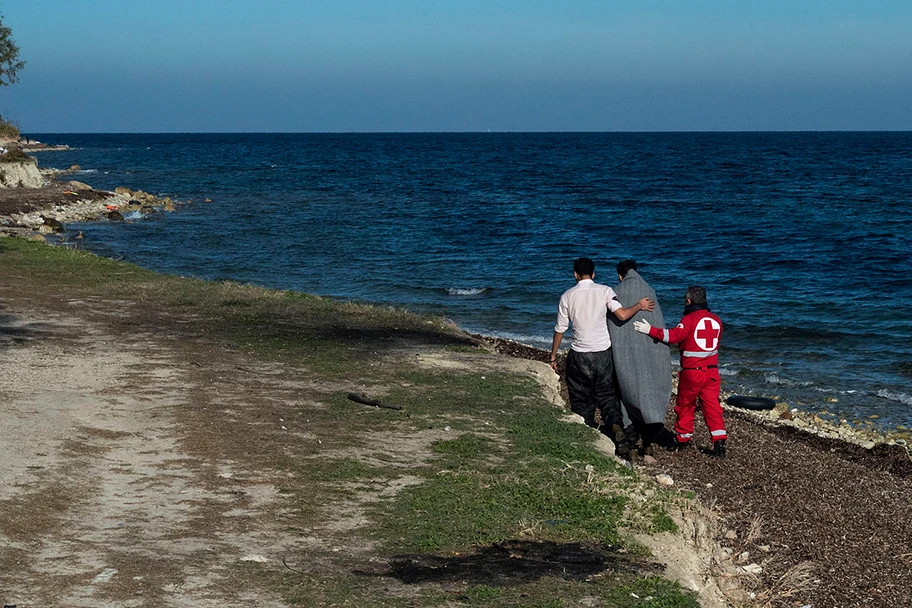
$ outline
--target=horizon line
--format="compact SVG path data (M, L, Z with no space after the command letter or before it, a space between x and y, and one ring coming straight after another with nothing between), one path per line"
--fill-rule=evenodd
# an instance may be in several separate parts
M478 135L563 134L748 134L843 133L912 133L912 129L832 129L822 130L818 129L772 130L734 130L719 129L715 130L573 130L562 131L558 130L527 131L511 130L497 131L493 130L437 131L20 131L21 134L36 135L50 134L55 135L425 135L464 134Z

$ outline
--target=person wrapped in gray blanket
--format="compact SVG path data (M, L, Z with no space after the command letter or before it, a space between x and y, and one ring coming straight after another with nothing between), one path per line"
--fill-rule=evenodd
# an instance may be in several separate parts
M657 303L653 310L641 310L631 319L623 320L608 314L608 328L611 338L613 363L624 418L625 434L632 443L639 437L642 441L642 449L644 454L653 443L664 446L673 442L673 436L664 426L672 389L671 357L668 345L652 339L645 340L633 327L634 320L645 320L655 327L664 327L663 315L654 291L638 272L636 260L628 259L618 263L616 269L620 283L613 288L622 306L627 307L645 298Z

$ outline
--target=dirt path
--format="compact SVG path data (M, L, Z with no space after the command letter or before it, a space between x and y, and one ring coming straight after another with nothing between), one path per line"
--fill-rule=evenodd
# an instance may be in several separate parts
M201 375L193 364L193 349L173 340L137 331L115 338L104 327L78 316L35 310L26 315L7 309L3 315L0 348L0 400L4 415L0 419L0 530L5 540L0 575L3 604L23 606L130 606L149 605L195 607L224 606L225 563L275 553L281 544L298 542L272 527L273 518L257 516L274 510L277 492L242 462L233 462L186 451L183 447L190 433L179 412L203 394L242 402L251 397L251 388L238 373L227 373L235 361L217 360ZM232 601L249 601L250 606L283 606L276 598L244 597L231 588Z

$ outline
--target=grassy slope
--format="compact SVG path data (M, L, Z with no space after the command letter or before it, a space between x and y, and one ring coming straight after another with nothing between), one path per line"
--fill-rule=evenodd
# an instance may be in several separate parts
M0 240L0 281L28 294L65 294L69 298L96 298L120 307L125 301L141 308L146 323L184 323L193 333L263 360L302 367L327 387L353 380L376 388L383 400L403 405L403 411L371 409L366 429L364 409L347 401L344 392L315 389L313 399L326 407L302 410L310 427L333 439L334 450L319 455L298 444L250 454L253 465L289 476L283 493L295 510L288 530L312 530L332 505L359 504L371 524L342 534L351 545L363 544L391 568L382 574L413 585L411 595L391 589L382 577L358 574L357 564L336 563L326 572L262 571L257 563L238 566L237 580L283 595L289 603L303 605L410 606L568 606L580 604L611 606L697 606L695 599L656 575L642 550L625 540L625 530L660 531L675 528L664 508L675 496L658 492L645 502L628 500L640 480L594 449L591 430L561 421L561 412L542 399L538 386L525 376L489 370L481 374L467 370L430 371L415 364L412 352L443 351L457 357L491 358L467 336L440 320L386 308L347 304L321 298L230 283L213 283L159 274L89 254L10 239ZM426 457L402 460L378 449L371 457L373 443L393 436L423 436L437 432ZM407 478L401 491L365 502L373 487L387 487Z

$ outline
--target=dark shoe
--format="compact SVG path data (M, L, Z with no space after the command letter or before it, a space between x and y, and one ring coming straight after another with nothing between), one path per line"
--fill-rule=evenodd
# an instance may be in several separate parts
M672 445L668 449L673 452L680 452L689 449L692 443L691 441L682 442L676 439L675 439Z
M616 455L623 460L630 460L631 456L631 449L630 444L623 430L620 425L614 424L611 428L611 435L616 447Z
M674 447L677 442L674 434L663 426L655 433L650 442L666 449L670 449Z
M724 459L726 456L726 439L721 439L713 443L713 455L720 459Z

